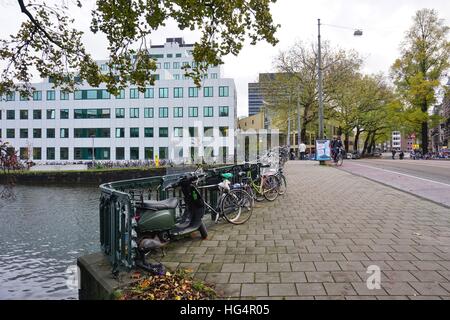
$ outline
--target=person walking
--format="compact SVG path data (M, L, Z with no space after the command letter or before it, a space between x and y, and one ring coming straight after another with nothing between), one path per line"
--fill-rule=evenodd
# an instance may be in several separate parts
M300 156L300 160L305 160L306 145L302 142L301 144L300 142L299 148Z
M392 159L395 160L396 150L394 149L392 149Z

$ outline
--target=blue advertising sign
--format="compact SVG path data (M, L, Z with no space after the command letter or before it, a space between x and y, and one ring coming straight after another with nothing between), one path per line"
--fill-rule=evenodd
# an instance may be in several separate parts
M316 161L330 161L331 159L331 155L330 140L316 140Z

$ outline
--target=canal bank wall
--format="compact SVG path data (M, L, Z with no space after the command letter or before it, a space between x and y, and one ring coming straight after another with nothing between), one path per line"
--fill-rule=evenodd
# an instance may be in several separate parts
M178 171L186 171L193 168L184 167L175 169L162 167L163 168L147 168L125 169L121 169L103 170L99 171L95 170L71 171L35 171L17 172L8 174L0 173L0 184L6 184L10 183L28 185L47 185L51 184L74 185L98 185L114 181L135 179L158 176L163 176Z

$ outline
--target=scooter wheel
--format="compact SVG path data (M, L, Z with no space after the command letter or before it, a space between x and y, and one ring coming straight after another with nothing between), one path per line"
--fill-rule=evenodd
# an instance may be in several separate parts
M198 230L200 232L202 239L206 239L208 236L207 230L205 225L203 224L205 223L202 223Z

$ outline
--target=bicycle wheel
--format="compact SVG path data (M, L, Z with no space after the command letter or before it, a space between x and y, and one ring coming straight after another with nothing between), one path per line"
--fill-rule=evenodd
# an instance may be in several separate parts
M277 198L279 194L279 190L280 182L278 178L274 175L271 175L266 177L263 185L263 189L264 197L269 201L273 201Z
M222 206L221 210L224 217L229 223L237 225L243 224L249 220L253 212L253 198L245 191L241 189L234 189L229 192L225 197L222 202Z
M254 199L258 202L261 202L265 200L264 194L262 190L260 185L261 181L259 179L258 183L254 183L251 187L252 191L252 195Z
M343 158L342 154L339 154L337 157L336 165L338 166L342 166L343 164Z
M279 183L278 191L279 195L284 195L287 189L287 184L286 179L284 175L281 175L277 176Z

